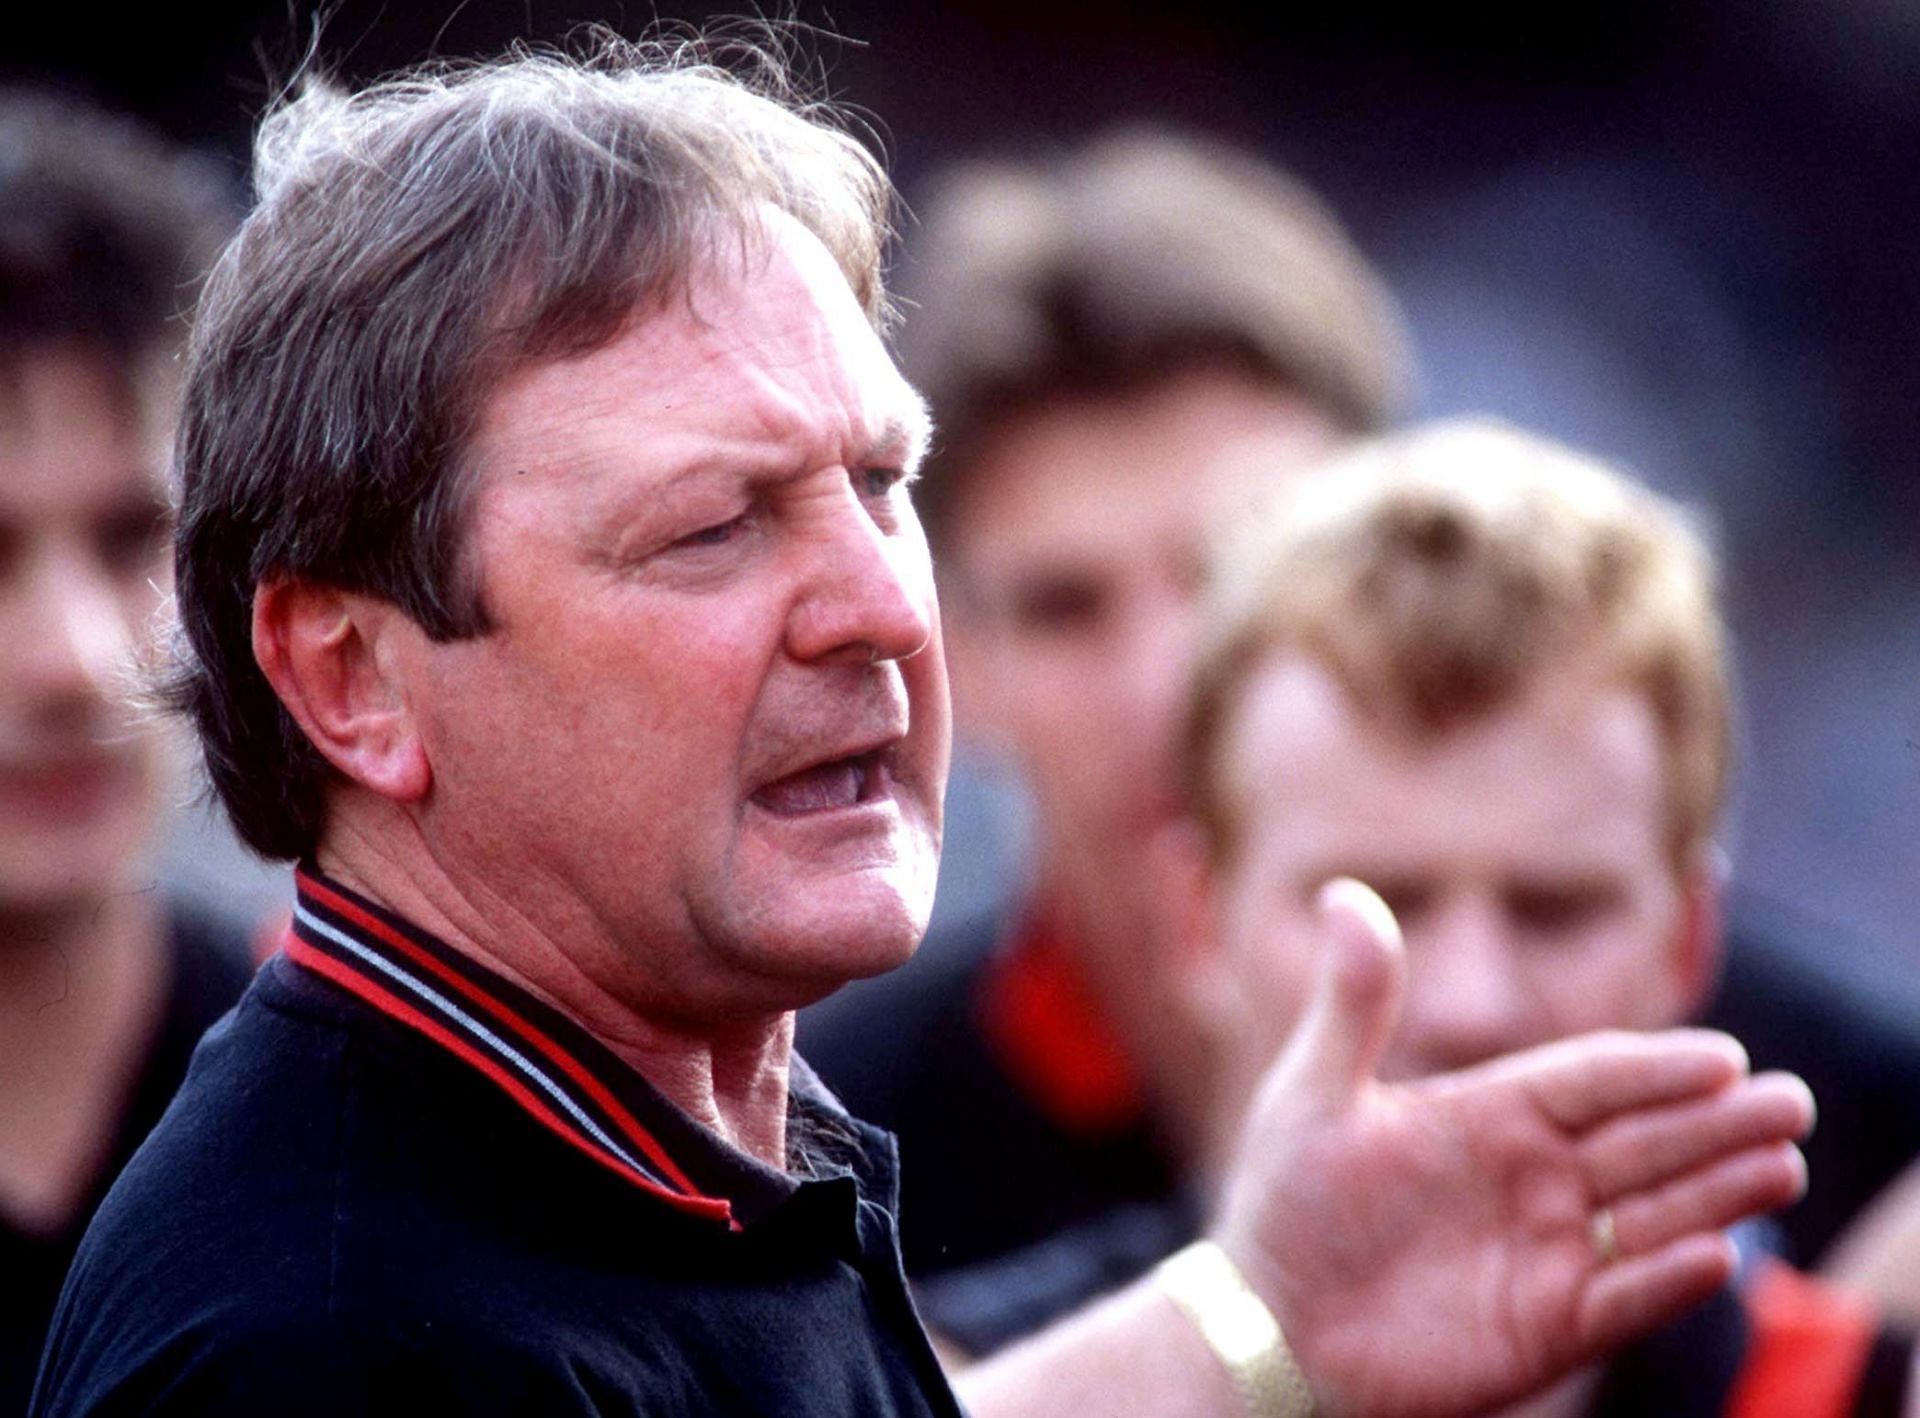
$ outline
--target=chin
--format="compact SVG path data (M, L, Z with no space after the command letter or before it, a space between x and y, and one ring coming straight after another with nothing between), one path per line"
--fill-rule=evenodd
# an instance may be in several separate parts
M24 839L0 840L0 905L6 909L56 913L65 908L96 909L109 898L151 890L156 879L153 853L147 846L152 834L146 818L123 814L119 819L88 823L76 830L38 832Z
M848 890L825 911L810 913L756 943L774 970L801 985L817 999L850 982L889 972L910 960L925 932L932 896L908 898L897 893Z
M847 960L849 971L840 983L847 983L888 973L908 962L916 951L924 932L923 926L910 932L879 942L872 942L865 945L856 958Z
M805 931L756 942L752 952L735 960L740 972L715 1017L757 1022L771 1015L790 1013L815 1004L855 981L892 970L910 958L919 938L854 939L842 934L825 941Z
M906 963L916 950L925 931L926 917L921 912L901 910L893 912L878 910L845 921L838 930L828 927L826 934L815 936L799 953L818 965L822 977L837 977L840 984L885 973Z

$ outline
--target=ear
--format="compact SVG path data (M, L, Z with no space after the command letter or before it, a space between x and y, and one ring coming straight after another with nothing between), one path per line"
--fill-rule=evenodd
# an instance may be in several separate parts
M1723 957L1724 897L1730 868L1725 855L1713 846L1701 850L1681 875L1682 899L1669 961L1677 993L1676 1023L1698 1015L1706 1006L1719 981Z
M402 687L399 641L420 631L398 608L378 599L304 581L276 580L258 585L253 602L252 642L255 658L281 701L315 747L346 777L395 802L414 802L424 797L431 783L431 767Z

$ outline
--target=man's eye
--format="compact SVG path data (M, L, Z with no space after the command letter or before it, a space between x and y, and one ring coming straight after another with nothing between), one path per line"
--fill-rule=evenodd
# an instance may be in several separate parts
M147 574L163 554L169 523L164 512L150 509L120 513L105 520L95 529L96 548L104 566L116 574Z
M909 479L905 469L886 467L869 467L857 470L854 476L863 495L869 497L882 497Z
M723 545L735 539L744 529L747 520L745 513L705 527L676 539L671 545L677 548L715 546Z
M1436 893L1431 885L1411 880L1405 881L1382 877L1378 879L1361 876L1389 908L1403 929L1423 919L1433 905Z
M1515 887L1509 892L1508 909L1515 923L1524 929L1541 934L1567 934L1592 924L1616 907L1620 893L1600 884L1567 887Z
M1094 582L1077 578L1041 578L1017 585L1009 598L1009 609L1015 623L1029 630L1048 632L1084 632L1098 627L1107 617L1109 598L1104 588Z

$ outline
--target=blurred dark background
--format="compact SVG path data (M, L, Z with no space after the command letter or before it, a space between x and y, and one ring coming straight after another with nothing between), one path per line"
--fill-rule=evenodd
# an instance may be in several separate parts
M923 176L952 158L1062 143L1124 118L1152 117L1240 140L1291 167L1327 194L1398 288L1424 362L1426 412L1493 411L1623 462L1708 513L1726 553L1745 701L1744 770L1731 843L1741 888L1832 926L1836 961L1888 954L1903 968L1920 966L1920 498L1913 471L1920 429L1920 7L1907 0L1677 0L1673 3L1421 5L1040 4L993 0L927 6L846 0L793 6L803 50L834 95L864 113L909 199ZM315 41L313 6L226 0L136 11L9 35L0 77L81 91L224 156L240 183L251 121ZM494 53L516 39L557 40L585 20L635 33L657 18L696 22L741 6L559 4L520 0L404 5L342 0L318 27L320 55L335 72L362 78L426 56ZM972 794L958 797L952 890L975 891L1008 848L969 824Z

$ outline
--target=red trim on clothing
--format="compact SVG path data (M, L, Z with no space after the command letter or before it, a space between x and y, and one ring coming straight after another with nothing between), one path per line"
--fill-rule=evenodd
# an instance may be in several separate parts
M614 1119L630 1142L687 1194L702 1195L664 1149L601 1082L556 1041L475 983L362 907L306 873L297 874L301 890L405 956L413 964L426 971L493 1015L519 1038L532 1045Z
M626 1180L683 1211L711 1220L732 1221L731 1206L724 1200L680 1193L665 1187L616 1159L547 1107L534 1093L479 1051L360 972L318 950L289 932L283 947L291 960L343 987L373 1007L425 1035L484 1074L519 1103L523 1110L566 1142Z
M1877 1332L1877 1316L1867 1299L1803 1274L1777 1262L1769 1262L1742 1292L1751 1327L1748 1356L1726 1410L1726 1418L1843 1418L1853 1410Z
M1096 1136L1118 1134L1138 1125L1146 1110L1142 1077L1077 964L1073 941L1041 912L1033 912L988 965L975 1004L986 1040L1015 1084L1056 1123L1075 1134Z

